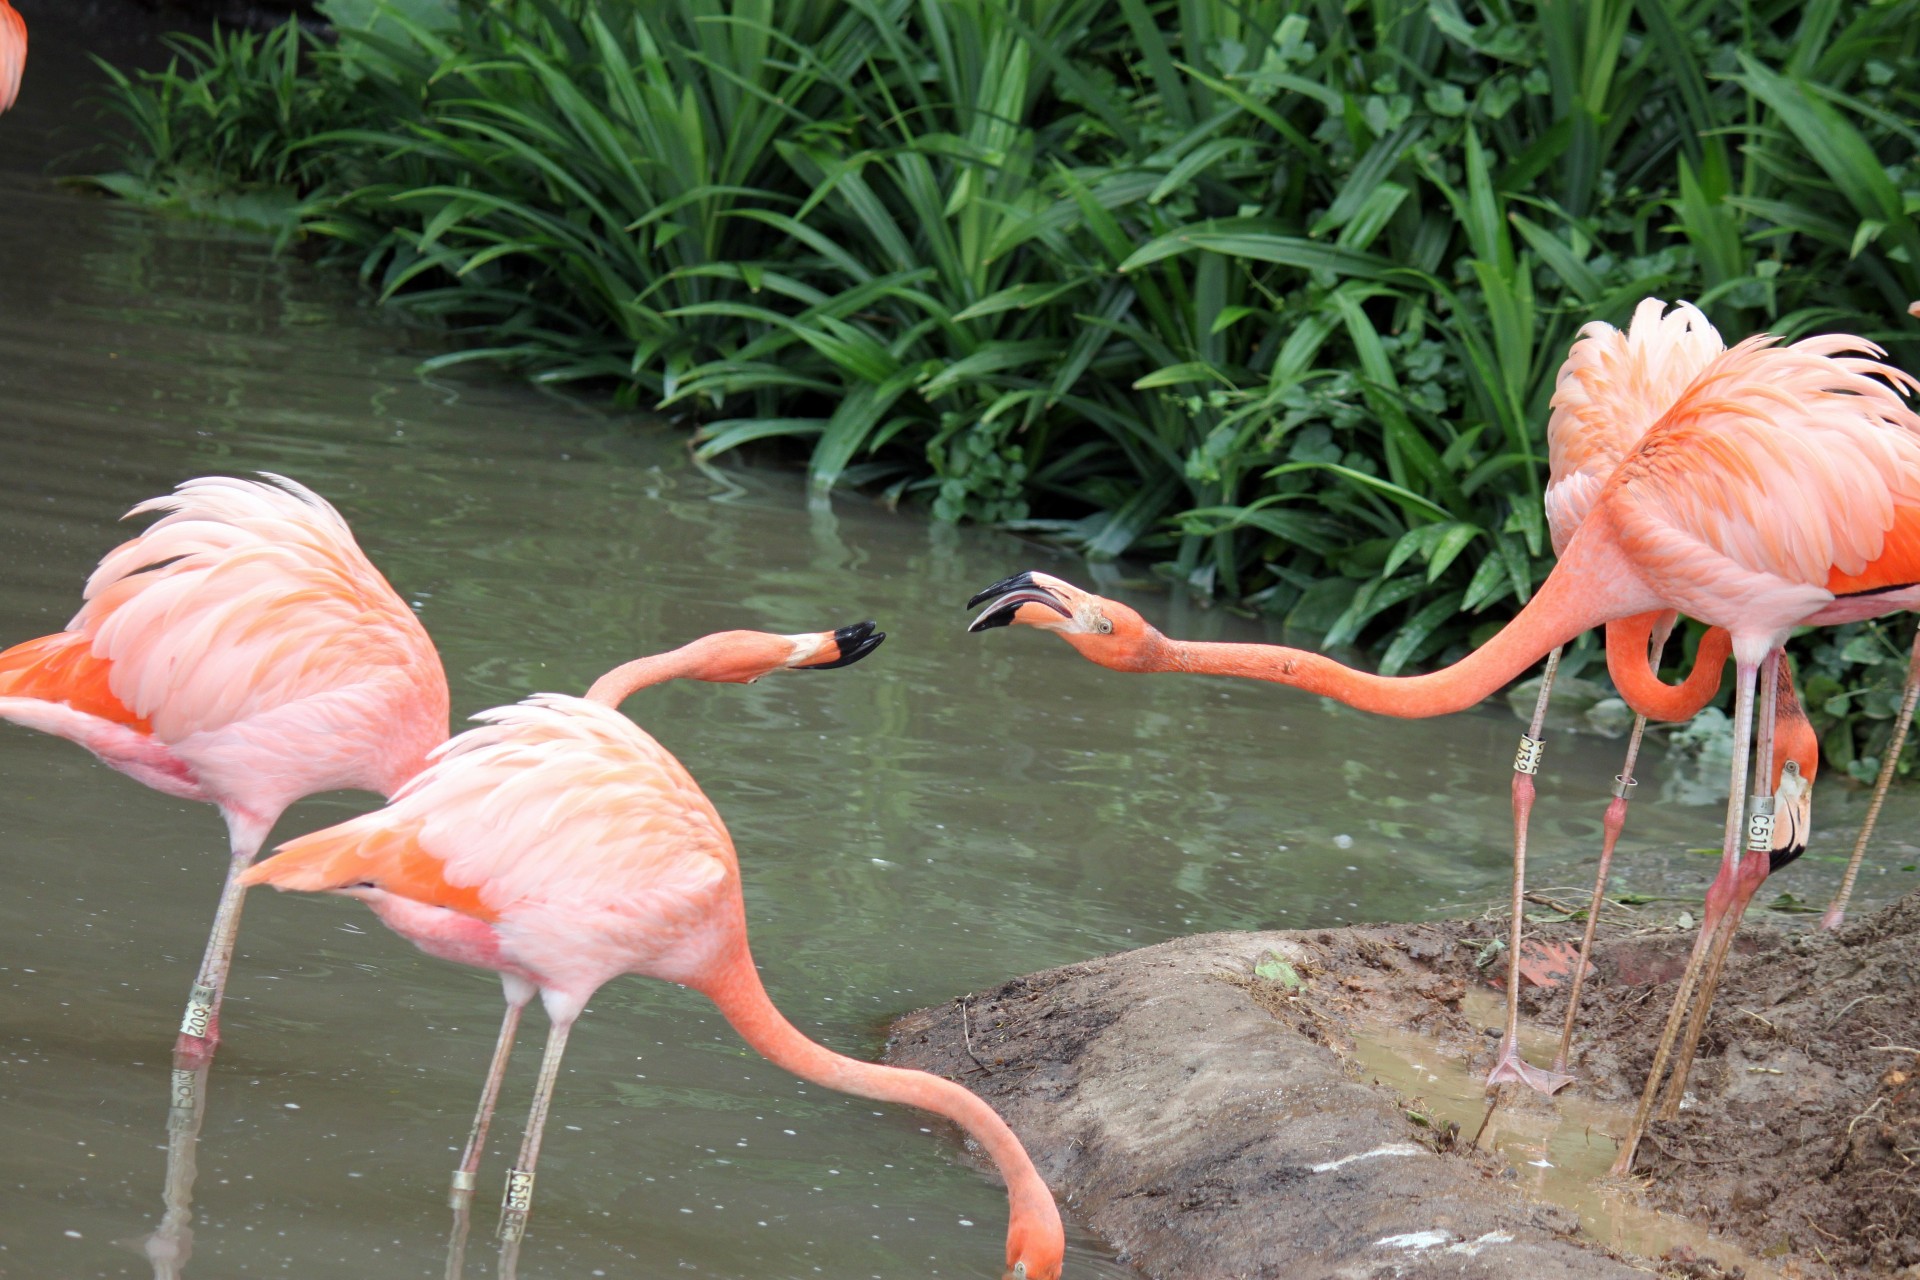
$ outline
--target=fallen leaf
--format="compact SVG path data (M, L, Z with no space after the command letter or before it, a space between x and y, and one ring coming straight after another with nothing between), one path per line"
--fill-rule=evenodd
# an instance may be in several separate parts
M1264 958L1254 968L1255 976L1270 981L1278 982L1289 990L1300 990L1305 986L1305 982L1290 963L1269 951Z

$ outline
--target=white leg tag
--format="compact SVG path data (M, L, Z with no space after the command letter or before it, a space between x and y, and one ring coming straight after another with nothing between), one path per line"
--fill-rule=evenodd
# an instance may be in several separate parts
M210 988L195 983L190 992L190 997L181 1026L181 1033L194 1038L205 1038L213 1023L215 992Z

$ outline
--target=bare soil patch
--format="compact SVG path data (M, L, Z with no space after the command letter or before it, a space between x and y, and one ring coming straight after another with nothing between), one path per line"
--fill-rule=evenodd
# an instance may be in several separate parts
M1462 1006L1468 990L1504 974L1498 921L1457 921L1290 932L1204 935L1015 979L998 989L906 1015L894 1025L888 1059L956 1078L988 1097L1018 1131L1069 1210L1146 1275L1172 1277L1492 1277L1739 1276L1739 1267L1683 1247L1657 1259L1623 1257L1585 1238L1572 1211L1524 1195L1510 1165L1381 1085L1352 1056L1356 1041L1389 1027L1429 1036L1434 1052L1485 1072L1495 1040ZM1750 926L1735 948L1691 1079L1694 1102L1675 1123L1656 1123L1628 1193L1722 1233L1778 1277L1920 1275L1920 1005L1913 997L1920 946L1920 896L1912 896L1833 935ZM1588 1097L1631 1103L1649 1062L1692 934L1671 930L1602 933L1573 1064ZM1536 1027L1558 1026L1564 990L1523 987L1523 1016ZM1556 1103L1507 1089L1502 1108L1553 1108ZM1541 941L1578 940L1574 924L1536 926Z

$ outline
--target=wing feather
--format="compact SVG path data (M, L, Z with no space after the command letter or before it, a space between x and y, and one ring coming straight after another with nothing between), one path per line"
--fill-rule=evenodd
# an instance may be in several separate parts
M1878 351L1863 340L1833 337L1781 348L1764 335L1742 342L1713 361L1642 440L1610 480L1602 500L1610 504L1623 539L1675 578L1708 581L1716 566L1821 589L1833 573L1857 574L1882 555L1900 508L1920 506L1920 420L1902 398L1920 388L1910 376L1877 360L1834 357L1835 350Z
M360 550L345 522L327 501L291 480L269 474L266 481L208 476L185 482L172 494L141 503L130 514L160 513L160 519L104 557L87 584L85 604L67 628L88 638L93 654L109 662L111 691L167 741L218 728L308 697L394 677L396 688L420 679L440 685L439 717L444 724L444 681L434 649L417 619Z
M714 891L738 875L732 844L717 813L678 761L640 728L611 708L561 695L537 695L524 702L479 714L480 726L451 739L385 808L287 844L247 874L247 881L297 889L335 889L370 881L386 891L443 906L462 893L483 904L489 920L556 911L576 921L581 932L608 931L646 939L649 946L695 927L712 911Z

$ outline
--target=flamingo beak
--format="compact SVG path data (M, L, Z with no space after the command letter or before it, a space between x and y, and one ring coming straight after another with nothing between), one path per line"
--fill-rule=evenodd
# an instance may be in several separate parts
M826 661L810 663L793 669L807 671L822 671L848 666L859 661L879 647L886 637L886 633L877 631L875 621L869 620L836 629L833 634L838 656Z
M968 608L991 602L967 627L969 633L1011 624L1021 605L1034 604L1050 608L1064 617L1072 618L1072 612L1053 592L1035 583L1029 571L1002 580L975 594L967 603Z

